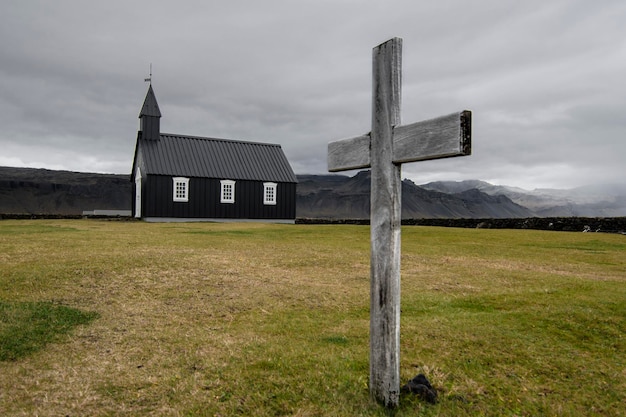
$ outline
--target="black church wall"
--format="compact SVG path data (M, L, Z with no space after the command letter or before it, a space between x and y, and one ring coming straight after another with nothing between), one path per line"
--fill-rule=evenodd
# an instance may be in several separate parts
M189 193L187 202L179 202L173 201L173 180L171 176L149 175L143 186L143 204L142 217L179 218L213 218L236 219L295 219L296 211L295 203L296 184L288 183L277 183L277 205L265 205L263 201L263 181L257 181L237 180L235 184L235 203L220 203L221 189L220 179L204 178L189 178Z

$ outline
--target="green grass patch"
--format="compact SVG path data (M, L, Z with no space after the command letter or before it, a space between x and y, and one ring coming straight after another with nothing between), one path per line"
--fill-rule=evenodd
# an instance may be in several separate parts
M35 352L43 348L48 344L59 340L61 336L69 332L76 326L87 324L97 318L97 313L86 313L76 309L47 302L0 302L0 361L11 361L19 359Z

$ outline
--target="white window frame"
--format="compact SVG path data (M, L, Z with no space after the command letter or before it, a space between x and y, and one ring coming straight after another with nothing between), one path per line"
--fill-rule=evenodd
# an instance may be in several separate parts
M135 182L136 186L135 193L135 218L141 218L142 208L142 179L141 172L139 168L137 168L136 173Z
M189 196L189 178L183 177L173 177L173 202L188 202Z
M277 183L271 182L264 182L263 184L264 188L263 193L263 201L264 205L277 205Z
M235 203L235 180L221 180L220 183L221 184L220 201L222 203L232 204Z

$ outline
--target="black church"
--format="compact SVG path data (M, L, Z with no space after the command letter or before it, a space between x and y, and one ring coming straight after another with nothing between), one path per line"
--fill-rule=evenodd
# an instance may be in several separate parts
M138 132L131 176L134 194L133 205L133 216L149 221L262 221L294 223L296 214L296 191L297 179L280 145L263 143L164 133L160 132L161 113L151 84L139 116L140 128Z

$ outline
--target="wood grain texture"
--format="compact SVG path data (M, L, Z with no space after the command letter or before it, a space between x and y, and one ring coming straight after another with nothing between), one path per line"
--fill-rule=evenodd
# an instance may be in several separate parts
M400 124L401 82L401 57L402 39L394 38L373 49L373 92L371 146L371 226L370 335L370 392L373 398L390 408L398 406L400 387L399 365L400 361L400 256L401 206L401 177L400 166L393 163L393 128Z
M398 164L460 156L466 156L471 154L471 111L465 110L444 116L393 128L393 150L392 163ZM357 169L371 168L371 152L370 133L356 137L328 143L328 171L334 172Z
M328 171L333 172L357 169L370 168L370 133L349 139L332 142L328 144L328 158L327 156Z
M467 155L471 152L471 128L469 124L471 120L471 112L466 110L460 112L403 126L398 126L394 131L394 137L393 162L397 164Z

